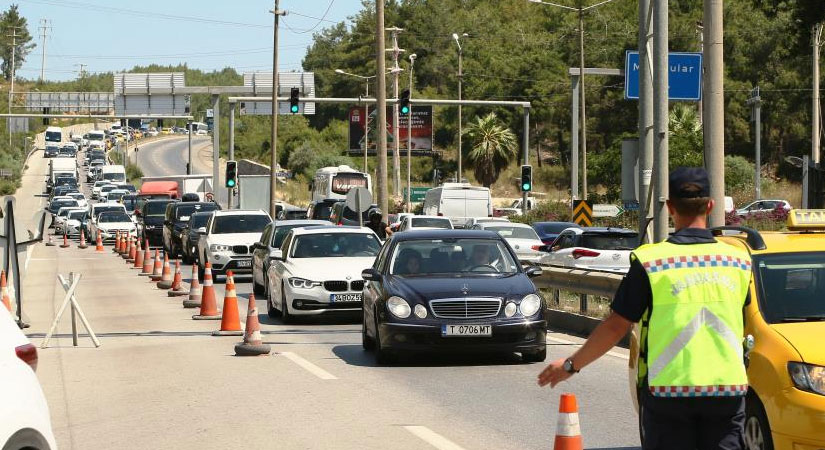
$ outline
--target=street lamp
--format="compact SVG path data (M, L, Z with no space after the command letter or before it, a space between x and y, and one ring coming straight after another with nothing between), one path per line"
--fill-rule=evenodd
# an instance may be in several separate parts
M578 12L579 32L579 88L580 100L579 98L580 112L580 142L582 157L582 198L587 199L587 189L588 184L587 177L586 138L585 107L584 62L584 41L583 16L584 12L602 5L612 2L614 0L604 0L584 8L583 0L578 1L579 7L572 7L555 3L539 0L528 0L529 2L561 8L566 10Z
M460 183L462 179L462 106L459 102L458 109L458 162L457 179L456 181ZM462 86L463 74L462 69L463 51L458 33L453 33L452 37L456 44L458 49L458 100L462 101ZM462 33L461 37L468 37L468 33Z
M411 160L412 138L412 122L414 111L414 107L411 105L409 114L407 116L407 190L406 197L407 213L411 212ZM409 89L410 97L412 96L413 88L413 73L414 65L417 55L413 53L414 54L409 55L410 66L409 75Z
M365 132L364 139L364 173L368 173L368 135L369 129L368 125L369 117L369 105L365 103L365 121L364 128ZM355 74L339 69L335 69L335 73L343 75L350 76L363 80L365 84L365 97L369 97L369 86L370 80L376 77L375 75L370 76L366 76Z

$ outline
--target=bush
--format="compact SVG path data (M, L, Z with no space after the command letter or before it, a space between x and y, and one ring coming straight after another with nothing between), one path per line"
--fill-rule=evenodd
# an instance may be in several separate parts
M535 208L527 213L526 215L514 216L509 217L511 221L530 224L534 222L551 221L571 221L571 210L568 202L560 202L550 201L548 202L541 202L537 204Z
M744 157L727 155L725 158L725 189L726 195L737 197L735 200L743 202L752 197L755 169L754 164L750 162Z

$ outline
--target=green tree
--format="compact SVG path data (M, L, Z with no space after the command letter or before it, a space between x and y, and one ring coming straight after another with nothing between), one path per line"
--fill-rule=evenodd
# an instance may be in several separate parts
M3 59L1 67L3 76L7 81L11 79L12 73L12 55L14 47L14 69L15 71L21 67L27 56L36 45L31 42L32 38L28 31L26 18L20 16L17 4L10 4L9 9L0 14L0 31L2 34L0 37L0 56ZM16 34L16 38L11 37L12 34Z
M485 187L489 187L498 179L499 175L517 155L518 144L515 134L504 125L495 113L490 113L483 117L477 117L475 121L470 123L464 131L471 144L471 149L467 155L468 162L474 166L473 170L476 179Z
M697 109L692 105L684 103L677 103L671 110L669 114L669 164L671 168L682 166L701 166L703 162L703 142L702 127L698 117Z

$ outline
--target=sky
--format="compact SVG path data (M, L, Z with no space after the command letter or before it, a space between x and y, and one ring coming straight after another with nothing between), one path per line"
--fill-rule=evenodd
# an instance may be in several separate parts
M46 46L45 79L57 81L77 78L82 64L88 73L127 70L136 65L186 63L189 67L210 71L232 66L240 72L272 71L273 18L269 12L275 6L273 0L15 0L1 6L5 11L11 2L18 4L21 15L27 19L29 31L37 45L17 73L17 77L35 80L40 76L42 50L40 34L41 19L48 19ZM314 33L354 15L362 9L361 0L280 0L280 8L289 12L281 21L279 40L279 71L301 71L301 63Z

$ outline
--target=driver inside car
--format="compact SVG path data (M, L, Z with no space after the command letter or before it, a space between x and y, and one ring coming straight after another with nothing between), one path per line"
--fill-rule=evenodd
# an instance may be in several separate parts
M495 265L496 261L491 261L491 253L489 245L474 245L470 258L467 264L467 268L468 270L482 266L491 266L498 269Z

